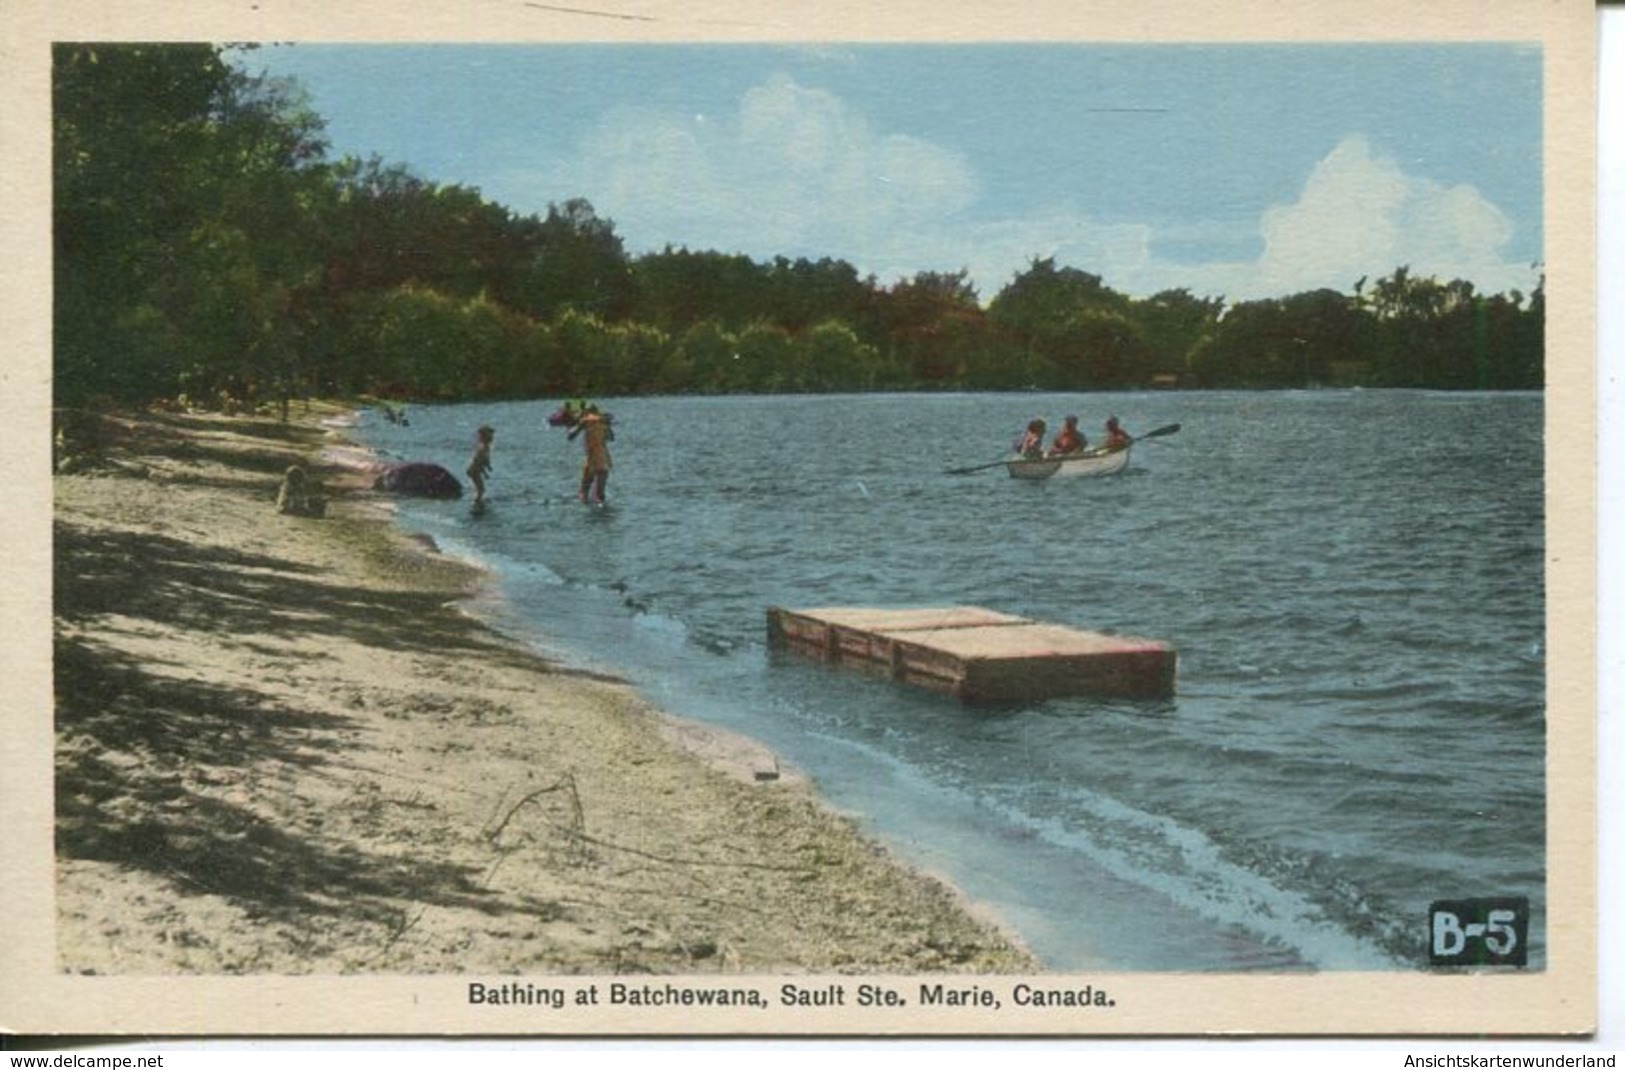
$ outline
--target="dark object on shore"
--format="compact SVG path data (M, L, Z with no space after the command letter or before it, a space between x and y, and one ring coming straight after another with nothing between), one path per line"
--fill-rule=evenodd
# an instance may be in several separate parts
M436 464L421 462L413 462L391 466L378 476L373 485L374 490L403 495L441 499L456 499L462 496L462 486L449 471Z
M325 499L320 492L320 488L301 465L293 465L286 470L277 495L277 510L281 514L311 517L323 517L325 513Z

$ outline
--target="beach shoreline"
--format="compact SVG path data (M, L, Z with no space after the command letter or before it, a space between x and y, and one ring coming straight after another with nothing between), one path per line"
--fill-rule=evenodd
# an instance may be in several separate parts
M344 406L295 406L291 419L199 413L116 414L100 417L95 454L54 477L57 968L73 974L771 973L1025 973L1039 966L1019 940L943 880L908 867L818 798L814 785L753 740L655 710L626 683L551 662L466 609L484 574L410 539L370 489L369 453L343 438ZM298 463L326 485L325 517L281 515L274 504L279 478Z

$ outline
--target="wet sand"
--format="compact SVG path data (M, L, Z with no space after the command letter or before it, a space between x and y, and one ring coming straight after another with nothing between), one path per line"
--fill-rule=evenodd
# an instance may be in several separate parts
M292 420L196 413L124 415L101 421L101 456L54 477L57 949L61 971L99 974L969 972L1032 972L1033 958L945 884L908 868L819 801L814 787L751 741L662 715L624 684L549 662L463 612L482 575L399 534L334 420L343 409L294 405ZM278 480L291 463L307 465L329 494L324 518L281 515L274 506Z

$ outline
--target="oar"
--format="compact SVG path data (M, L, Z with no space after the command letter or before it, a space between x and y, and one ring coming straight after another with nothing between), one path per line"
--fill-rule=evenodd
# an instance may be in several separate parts
M1142 439L1159 439L1166 434L1172 434L1180 428L1180 424L1172 423L1168 424L1163 424L1162 428L1153 428L1145 434L1135 434L1134 441L1138 442Z
M956 475L963 475L998 467L1003 465L1013 458L1006 458L994 462L946 470L943 474Z

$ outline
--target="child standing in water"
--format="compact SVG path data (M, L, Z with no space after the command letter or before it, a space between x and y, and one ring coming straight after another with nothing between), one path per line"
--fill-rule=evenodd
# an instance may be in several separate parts
M485 493L485 476L491 472L490 452L494 436L494 428L483 424L476 432L476 448L467 470L467 474L476 489L474 504L475 508L482 507Z

